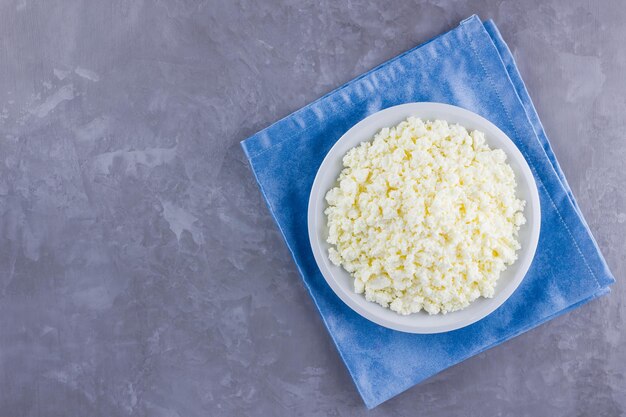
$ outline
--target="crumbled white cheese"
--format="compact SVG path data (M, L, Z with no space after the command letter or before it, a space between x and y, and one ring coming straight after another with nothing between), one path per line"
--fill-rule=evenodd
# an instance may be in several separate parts
M410 118L395 127L382 129L373 139L350 150L343 158L343 169L335 186L326 195L327 207L328 242L333 245L329 251L329 258L334 264L343 266L354 278L354 292L365 294L365 298L404 315L424 310L431 314L452 312L466 307L479 297L493 297L495 286L501 272L517 258L519 228L525 221L523 210L525 202L515 198L516 184L513 171L506 161L506 154L500 149L491 150L485 142L484 134L477 131L468 132L464 127L439 120L425 122L417 118Z

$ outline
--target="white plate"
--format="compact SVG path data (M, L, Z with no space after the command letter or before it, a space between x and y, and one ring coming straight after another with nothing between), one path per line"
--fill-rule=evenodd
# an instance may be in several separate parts
M540 204L536 183L526 160L511 140L496 126L482 117L465 109L446 104L421 102L404 104L385 109L369 116L347 131L328 152L316 175L311 192L308 209L308 226L309 238L316 261L324 277L337 296L357 313L369 320L387 328L410 333L441 333L465 327L489 315L508 299L522 281L534 257L540 231ZM324 195L333 187L342 167L342 159L348 150L372 138L381 128L394 126L412 115L427 120L440 119L459 124L470 130L478 130L484 132L489 147L502 149L508 156L507 160L515 173L518 186L517 197L526 201L524 214L528 222L520 228L519 237L522 248L518 252L518 260L500 275L494 297L490 299L481 297L462 310L442 315L429 315L424 312L403 316L372 302L368 302L363 295L354 293L352 277L342 268L333 265L328 258L326 217L323 212L327 206Z

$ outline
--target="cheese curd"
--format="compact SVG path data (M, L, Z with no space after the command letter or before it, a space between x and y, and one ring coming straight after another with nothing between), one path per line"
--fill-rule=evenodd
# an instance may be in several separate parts
M354 291L365 295L366 299L404 315L424 310L430 314L446 313L462 309L481 296L491 298L501 272L517 258L519 228L525 221L523 210L525 202L516 198L515 176L502 149L489 149L483 133L476 131L469 132L462 126L449 124L443 120L427 121L411 117L394 127L382 129L371 141L363 143L347 152L343 159L343 169L337 180L337 185L326 194L329 253L330 260L350 273L354 279Z

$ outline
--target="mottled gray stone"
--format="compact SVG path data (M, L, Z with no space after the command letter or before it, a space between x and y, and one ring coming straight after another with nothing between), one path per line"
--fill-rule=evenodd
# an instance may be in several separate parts
M626 218L626 82L626 9L620 1L482 1L387 2L353 1L160 1L0 0L0 416L363 416L362 403L315 310L265 206L239 146L239 141L372 67L452 27L473 12L496 21L513 52L577 199L618 281L612 294L446 371L369 412L371 416L429 415L616 416L626 413L626 357L624 289Z

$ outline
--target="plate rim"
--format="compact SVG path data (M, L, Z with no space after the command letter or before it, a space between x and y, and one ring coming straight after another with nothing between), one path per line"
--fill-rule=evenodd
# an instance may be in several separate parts
M425 334L443 333L466 327L483 319L494 312L506 302L517 289L525 277L535 256L541 229L541 207L536 181L527 160L514 142L496 125L482 116L464 108L446 103L432 102L410 102L385 108L369 115L348 129L333 145L327 152L317 170L309 195L307 210L307 226L309 241L317 266L325 280L335 294L351 309L362 317L381 326L406 333ZM328 190L320 190L320 178L329 163L329 158L336 153L336 148L348 137L362 126L375 118L380 118L384 113L401 112L406 109L423 107L422 112L426 113L428 108L432 111L437 109L463 113L468 117L476 119L481 123L486 124L499 135L501 140L508 141L516 155L516 159L530 190L530 195L532 202L533 225L529 225L530 231L528 255L518 267L514 281L504 288L505 295L496 302L494 298L486 299L480 296L479 299L490 300L491 307L469 319L461 320L457 323L430 327L414 326L396 322L374 314L345 293L345 289L338 283L331 270L327 267L328 257L319 243L318 233L315 229L315 222L314 218L318 209L319 193L325 194ZM366 300L363 295L359 294L363 301L381 309L389 310L377 304ZM393 312L399 317L409 317L415 314L426 314L422 311L408 316L403 316ZM371 140L377 131L373 131L367 140ZM415 113L414 117L430 119ZM465 309L447 314L455 314L462 313ZM420 109L410 110L417 113ZM511 157L507 151L507 157Z

